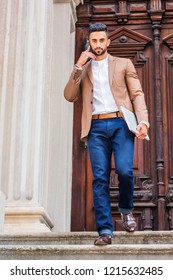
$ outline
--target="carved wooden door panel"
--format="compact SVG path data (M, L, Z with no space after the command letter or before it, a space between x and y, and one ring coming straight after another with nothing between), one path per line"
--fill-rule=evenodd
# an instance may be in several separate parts
M169 1L152 0L150 1L111 1L87 0L84 4L78 7L78 21L76 27L76 59L78 58L86 42L87 30L90 23L97 22L102 22L107 24L110 34L111 43L109 49L109 53L115 56L130 58L134 64L143 88L147 105L149 112L149 118L151 127L149 131L150 141L135 140L135 153L133 167L135 177L134 208L134 214L137 221L137 230L166 230L173 229L173 131L172 127L173 115L173 37L173 19L173 4ZM74 105L74 131L73 154L73 173L72 196L72 231L81 231L85 230L90 231L95 230L94 213L92 195L92 174L87 147L83 146L80 140L81 99ZM111 207L115 230L122 230L118 222L120 215L117 210L118 194L118 184L113 157L110 181Z
M162 193L160 195L160 200L165 201L166 207L166 217L168 220L168 229L173 230L173 27L170 31L167 26L162 30L161 51L161 66L162 72L161 70L162 81L161 90L163 98L162 97L163 107L163 153L164 157L163 158L164 167L162 167L165 176L165 182ZM166 218L162 214L162 219Z

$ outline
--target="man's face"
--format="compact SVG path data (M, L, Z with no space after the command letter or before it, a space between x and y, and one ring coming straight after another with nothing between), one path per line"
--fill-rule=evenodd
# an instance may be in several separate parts
M108 39L106 32L102 31L95 31L97 32L92 32L89 37L89 41L91 48L92 52L97 56L100 56L107 52L107 47L108 47L110 43L110 39Z

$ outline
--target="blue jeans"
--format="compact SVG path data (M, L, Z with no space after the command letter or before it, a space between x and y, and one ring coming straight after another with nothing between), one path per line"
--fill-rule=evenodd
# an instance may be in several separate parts
M113 151L114 156L116 173L118 174L119 188L118 208L121 213L125 214L129 214L133 209L134 176L132 168L134 152L134 134L130 132L123 118L114 118L110 119L92 120L91 128L88 137L88 146L93 175L94 177L92 186L93 190L93 196L96 224L99 235L104 233L112 235L113 233L113 227L111 209L110 201L109 186L111 167L111 156Z

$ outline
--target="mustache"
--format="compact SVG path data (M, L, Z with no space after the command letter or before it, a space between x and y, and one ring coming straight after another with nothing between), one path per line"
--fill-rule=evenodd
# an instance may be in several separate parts
M95 48L95 50L103 50L103 48L99 47L100 48Z

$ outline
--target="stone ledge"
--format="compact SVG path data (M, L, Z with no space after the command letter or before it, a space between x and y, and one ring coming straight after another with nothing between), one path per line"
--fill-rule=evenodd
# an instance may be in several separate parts
M11 259L24 260L28 259L33 260L41 260L45 259L50 260L67 260L71 259L76 260L87 260L98 259L110 260L118 259L120 260L127 259L125 260L136 259L136 260L143 259L147 260L150 259L158 260L163 259L173 259L173 245L113 245L105 246L83 245L36 245L32 246L24 245L12 245L14 246L8 245L4 246L0 245L0 259Z
M94 240L97 236L97 232L66 232L62 233L46 232L41 233L15 234L0 234L0 245L13 245L11 244L20 245L60 245L93 245ZM128 233L124 231L120 231L118 232L114 232L113 244L153 244L173 244L173 231L148 231L140 232Z

